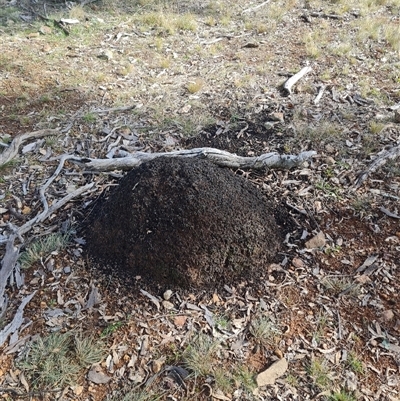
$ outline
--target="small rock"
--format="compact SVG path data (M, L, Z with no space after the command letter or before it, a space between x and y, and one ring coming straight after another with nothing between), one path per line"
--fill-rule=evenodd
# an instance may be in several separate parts
M99 367L93 367L88 373L88 380L96 384L104 384L108 383L111 379L112 378L108 376L100 370L99 371Z
M325 147L326 152L330 154L331 154L335 153L335 149L331 144L327 144Z
M305 267L305 265L302 259L301 259L297 257L295 257L294 259L293 257L292 264L295 268L299 268L300 269Z
M112 51L108 50L105 50L101 52L97 57L101 59L108 60L106 61L113 59L113 55Z
M53 33L52 32L52 29L50 27L46 26L41 26L39 30L40 33L44 35L49 34Z
M382 314L382 316L385 321L389 321L393 319L394 315L394 312L393 311L389 309L390 310L385 310Z
M70 274L71 272L71 267L69 266L65 266L63 270L65 274Z
M171 297L173 293L172 290L166 290L163 295L164 300L168 301Z
M332 164L333 166L336 162L334 158L330 156L329 156L325 158L325 163L331 166Z
M162 304L165 309L169 310L174 308L174 304L166 300L162 301Z
M84 387L80 385L79 386L75 386L72 388L75 395L79 396L80 395L81 395L84 389Z
M258 387L274 384L276 379L280 377L285 373L288 368L288 363L286 359L282 358L272 364L269 368L257 375L256 380Z
M154 373L156 373L160 372L165 362L165 357L162 357L158 359L153 361L152 364L152 369Z
M270 120L284 123L284 114L280 112L274 112L270 114L269 115Z
M320 248L326 245L326 240L325 235L321 230L318 234L305 243L306 248L309 249Z

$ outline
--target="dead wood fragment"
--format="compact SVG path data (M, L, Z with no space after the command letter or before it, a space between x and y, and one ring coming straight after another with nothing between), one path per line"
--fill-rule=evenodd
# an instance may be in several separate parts
M194 149L155 153L138 152L122 158L108 159L74 158L70 159L75 164L87 168L91 171L96 171L129 170L136 168L144 162L152 160L161 157L201 158L207 159L220 166L234 168L245 168L260 169L265 168L288 169L299 165L316 155L316 151L306 151L296 155L282 155L276 152L273 152L253 157L248 157L240 156L221 150L213 148L194 148Z
M304 76L311 71L312 71L312 68L309 66L305 66L307 67L304 67L297 73L287 80L283 86L283 89L290 94L292 93L292 87Z
M358 189L360 187L370 174L377 170L381 166L386 163L386 159L393 159L400 156L400 146L390 148L389 150L383 152L369 165L367 169L361 172L358 176L354 185L354 189Z
M0 166L1 166L12 160L18 153L20 146L24 143L29 139L34 138L40 138L45 136L56 135L60 133L58 130L50 129L43 129L45 130L36 131L20 135L14 138L9 147L5 151L0 154Z
M381 208L380 206L380 211L382 212L388 216L396 219L400 219L400 216L396 214L391 212L387 209L382 206Z
M0 273L0 317L5 313L7 301L6 296L5 298L4 293L7 281L13 270L18 258L19 252L19 248L14 246L14 242L16 238L16 235L11 235L7 243L6 247L6 251L2 261Z
M320 90L319 88L319 92L318 94L314 100L314 104L317 105L320 101L325 91L326 87L325 85L321 85Z
M90 112L95 113L101 114L105 113L108 113L120 111L128 111L133 109L137 106L133 105L129 105L131 106L125 106L112 108L106 109L93 110Z
M23 322L23 311L25 307L33 297L36 293L36 291L34 291L34 292L24 298L23 299L11 323L8 324L0 333L0 347L4 344L7 339L9 335L15 332L19 329Z
M318 12L313 12L309 14L311 15L309 16L316 17L317 17L329 19L336 19L338 20L342 18L341 16L334 14L329 14Z
M270 0L268 0L256 6L248 8L242 11L242 15L243 14L247 13L252 12L264 6L270 2Z

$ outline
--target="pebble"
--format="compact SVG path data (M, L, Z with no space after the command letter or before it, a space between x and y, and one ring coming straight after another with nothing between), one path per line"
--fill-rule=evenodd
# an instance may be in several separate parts
M173 293L172 290L166 290L163 294L163 296L164 300L168 301L171 297Z
M166 300L162 301L162 304L165 309L169 310L174 308L174 304Z
M393 319L394 315L394 312L393 311L389 309L390 310L385 310L382 314L382 316L385 321L389 321Z
M269 368L257 375L256 380L258 387L274 384L276 380L284 374L288 368L288 363L286 359L282 358L272 364Z
M324 234L321 230L318 234L305 243L306 248L309 249L319 248L323 247L326 243L326 239Z

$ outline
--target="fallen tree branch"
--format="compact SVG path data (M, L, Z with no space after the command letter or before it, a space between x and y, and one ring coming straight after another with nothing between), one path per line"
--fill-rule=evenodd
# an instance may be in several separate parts
M94 182L93 182L77 189L73 192L68 194L54 203L46 210L42 212L27 222L22 226L18 229L17 234L23 235L27 232L36 224L42 222L48 218L52 214L57 210L74 198L82 194L94 186Z
M367 169L361 172L358 176L354 185L355 189L361 188L360 187L370 174L377 170L381 166L386 163L386 159L393 159L400 156L400 146L390 148L389 150L383 152L369 165Z
M20 146L28 140L32 138L40 138L46 136L56 135L60 133L58 130L50 129L43 129L45 130L36 131L20 135L14 138L9 147L4 151L0 155L0 166L1 166L12 160L18 153Z
M16 234L10 236L7 243L6 247L6 251L1 264L0 277L0 318L4 314L6 309L7 303L7 299L4 295L5 288L9 277L11 274L17 261L19 253L19 248L14 246L14 242L16 238Z
M283 88L287 93L291 94L292 92L292 87L304 76L311 71L312 71L312 68L309 66L307 66L303 68L297 73L290 78L284 83Z
M7 339L9 335L15 332L19 329L23 322L23 311L25 307L28 303L33 297L36 293L36 291L33 292L33 293L25 297L22 301L16 312L16 313L11 323L10 323L1 331L0 332L0 347L4 344Z
M74 163L91 171L99 171L130 170L137 167L144 162L161 157L204 158L220 166L234 168L246 168L258 169L267 168L288 169L298 166L315 155L316 151L309 151L303 152L298 155L283 155L273 152L253 157L245 157L230 153L226 151L210 148L196 148L188 150L183 150L168 152L154 153L138 152L122 158L108 159L74 158L69 160Z

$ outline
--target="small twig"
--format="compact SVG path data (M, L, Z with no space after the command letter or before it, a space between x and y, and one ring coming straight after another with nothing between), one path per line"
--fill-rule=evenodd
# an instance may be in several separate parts
M270 0L268 0L256 6L248 8L242 11L242 14L248 13L256 10L264 6L270 2Z
M45 390L41 390L26 392L20 392L17 390L13 388L8 388L0 387L0 393L6 393L15 395L18 397L26 398L34 396L40 396L46 393L54 393L63 391L61 389Z
M304 76L311 71L312 71L312 68L309 66L307 66L303 68L297 73L287 80L283 86L283 89L290 94L292 93L292 87Z
M98 114L115 112L122 111L128 111L133 109L137 106L133 105L129 105L131 106L116 107L114 108L95 110L90 111L93 113L98 113Z

